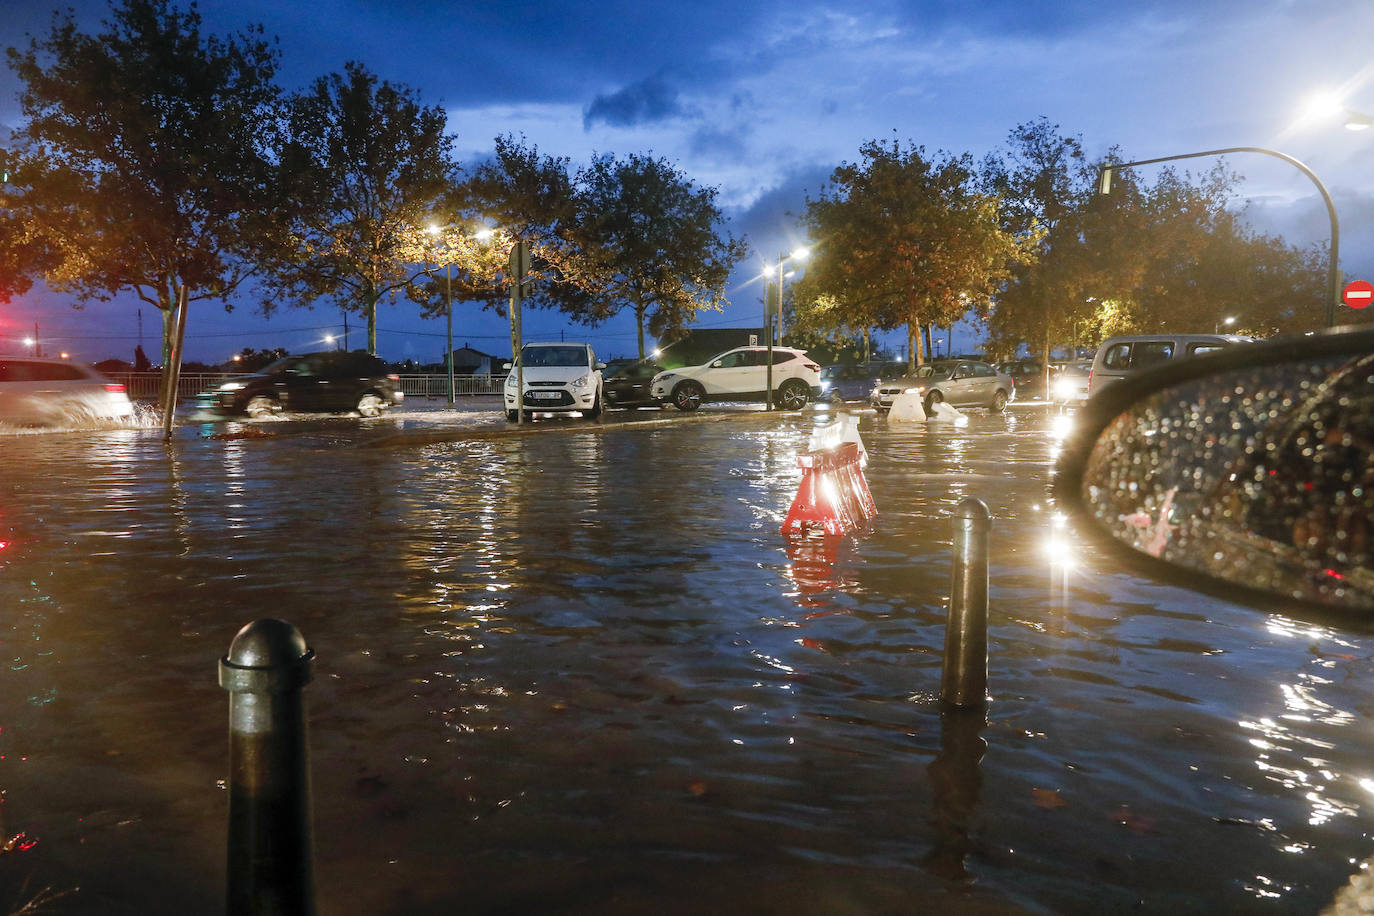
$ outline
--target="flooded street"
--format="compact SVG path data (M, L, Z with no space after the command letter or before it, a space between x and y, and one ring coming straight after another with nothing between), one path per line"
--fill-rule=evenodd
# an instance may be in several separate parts
M514 430L493 410L409 410L373 421L341 418L179 426L166 446L158 428L0 435L0 678L0 915L14 912L44 888L71 892L39 912L92 914L215 913L224 907L228 700L215 668L241 625L264 616L294 622L316 653L315 681L307 688L320 914L1107 912L1317 913L1374 850L1374 630L1239 606L1116 571L1054 522L1046 490L1059 441L1054 416L1023 407L1000 415L971 411L967 424L892 424L868 411L860 421L879 518L831 555L813 545L791 548L778 532L801 477L795 461L826 414L719 410L610 414L602 424L568 418ZM937 701L950 573L951 511L965 495L984 499L993 513L988 723L942 718Z

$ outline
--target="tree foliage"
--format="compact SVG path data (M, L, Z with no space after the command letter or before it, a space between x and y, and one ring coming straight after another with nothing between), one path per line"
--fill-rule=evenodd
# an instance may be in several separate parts
M797 290L798 303L821 303L833 314L837 306L843 315L841 327L856 330L873 327L891 330L905 325L914 344L918 344L922 324L949 325L971 312L982 315L1013 264L1033 257L1034 233L1021 238L999 225L997 196L977 190L969 157L943 154L928 160L923 148L870 141L861 147L862 160L837 167L828 186L816 200L808 199L804 220L817 246ZM799 306L798 321L803 329L818 326L818 318ZM922 361L919 346L910 348L911 363Z
M1009 355L1024 341L1045 354L1056 344L1094 343L1114 334L1154 331L1207 332L1215 330L1226 316L1238 318L1234 330L1260 335L1309 329L1323 296L1322 252L1298 250L1279 239L1255 233L1229 204L1239 179L1224 160L1197 177L1164 168L1152 184L1144 184L1132 170L1116 170L1109 195L1096 193L1099 163L1087 162L1079 138L1060 136L1059 127L1040 120L1012 130L1005 155L985 159L981 181L1007 201L1002 211L1005 228L1021 233L1038 224L1044 233L1036 262L1017 266L999 297L989 325L991 351ZM1113 149L1107 161L1121 161Z
M366 317L368 352L377 352L377 303L388 295L424 296L415 284L427 275L422 262L435 206L451 185L455 168L443 109L421 105L413 89L383 81L357 62L348 62L343 72L324 76L289 100L281 159L281 186L292 205L285 209L270 270L269 292L303 305L323 296Z
M51 31L24 49L8 49L8 61L21 83L20 101L25 119L6 196L9 211L0 225L0 258L7 292L18 291L15 274L42 277L53 289L75 294L78 304L130 291L162 311L165 361L179 291L185 289L188 301L228 297L249 276L271 207L271 131L279 95L273 82L279 57L257 27L227 38L204 35L196 8L178 11L165 0L118 0L99 35L79 32L70 12L55 16Z
M496 248L506 254L517 240L528 244L531 254L531 268L524 281L525 301L532 306L556 308L581 321L594 315L595 301L591 292L595 270L577 235L578 209L574 181L569 158L544 155L521 139L507 135L496 138L494 157L470 170L466 178L449 192L445 207L454 217L470 224L495 224L505 241ZM471 297L482 300L487 307L504 312L507 285L478 282L469 292Z
M703 309L719 310L726 303L724 289L732 268L743 258L746 246L720 231L725 219L716 203L717 190L699 187L665 160L642 155L633 155L620 159L608 156L598 157L577 177L579 210L578 238L596 273L596 319L608 317L628 306L636 316L639 358L645 358L645 324L656 337L676 334Z

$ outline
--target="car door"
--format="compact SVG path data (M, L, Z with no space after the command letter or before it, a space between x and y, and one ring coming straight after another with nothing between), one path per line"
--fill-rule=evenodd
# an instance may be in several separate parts
M944 391L945 400L953 406L959 407L968 405L977 402L978 381L974 378L971 364L964 362L959 362L954 367L950 378L940 386Z
M756 352L748 349L737 349L726 353L712 363L708 372L704 373L702 383L709 395L731 397L764 390L762 361L758 357Z
M286 409L293 411L317 411L330 409L326 400L328 381L321 373L322 364L315 354L302 358L288 366L277 382L278 389L281 393L280 398Z
M995 370L989 365L974 362L969 364L971 370L970 385L970 403L979 406L987 406L992 403L998 384L998 378Z

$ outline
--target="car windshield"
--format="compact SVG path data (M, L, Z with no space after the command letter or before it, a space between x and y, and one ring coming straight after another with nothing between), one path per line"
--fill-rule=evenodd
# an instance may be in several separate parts
M588 365L587 351L585 347L539 346L541 347L526 347L522 352L522 359L525 367L584 367Z

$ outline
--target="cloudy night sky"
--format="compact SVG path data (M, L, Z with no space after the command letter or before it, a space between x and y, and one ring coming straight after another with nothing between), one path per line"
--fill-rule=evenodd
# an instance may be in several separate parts
M718 187L732 234L749 241L753 253L732 280L726 312L700 314L699 327L757 326L763 308L758 273L764 261L801 243L796 218L836 165L856 158L863 141L882 137L975 157L1003 150L1012 127L1042 117L1081 138L1091 159L1116 146L1131 160L1236 146L1270 147L1302 160L1324 181L1335 201L1341 225L1341 266L1350 278L1374 279L1374 131L1345 131L1339 121L1303 118L1304 103L1317 91L1338 92L1350 109L1374 114L1374 64L1369 63L1374 5L1366 0L1198 0L1130 3L1020 0L833 3L764 0L582 3L282 2L212 0L198 4L208 33L222 34L259 23L280 41L282 86L292 91L357 59L384 79L414 87L422 104L444 107L460 161L475 162L490 154L497 134L522 135L542 152L584 162L595 154L651 153L668 159L700 185ZM197 303L188 320L187 359L218 363L244 347L319 350L324 334L343 331L343 316L336 307L288 308L264 320L246 299L230 316L214 303ZM131 297L74 311L70 297L38 289L3 306L9 326L39 324L41 336L79 359L130 358L139 339L138 304ZM1303 247L1330 239L1329 219L1315 187L1298 169L1268 156L1237 154L1228 163L1246 178L1235 200L1255 227ZM379 309L379 350L385 358L438 362L444 345L443 320L420 321L415 305L402 301ZM0 46L27 46L27 35L47 34L54 10L73 6L82 29L96 33L108 10L103 2L50 3L10 0L0 21ZM553 313L527 312L526 339L586 339L606 358L634 354L632 318L584 329ZM455 344L508 355L506 319L461 304L455 308ZM7 66L0 73L0 123L14 127L19 117L16 80ZM160 327L156 309L144 305L143 347L154 354ZM975 329L959 328L952 347L957 352L977 347ZM364 345L361 317L352 316L350 346ZM1213 163L1204 159L1175 165L1200 173Z

